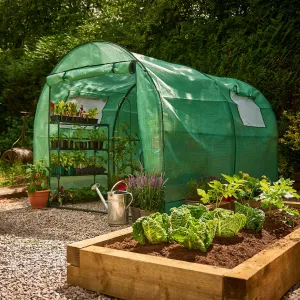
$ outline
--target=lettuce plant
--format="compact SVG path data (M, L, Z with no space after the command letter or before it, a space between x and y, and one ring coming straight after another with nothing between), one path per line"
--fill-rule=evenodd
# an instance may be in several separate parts
M245 228L255 230L258 232L262 229L265 219L265 213L261 210L257 208L253 208L251 207L247 204L244 205L240 203L236 202L235 203L235 212L238 213L245 215L247 218Z
M246 224L247 219L245 215L239 213L235 213L231 211L225 209L219 208L217 208L214 210L203 214L200 220L204 221L211 220L217 220L217 225L215 235L221 237L232 237L236 235Z

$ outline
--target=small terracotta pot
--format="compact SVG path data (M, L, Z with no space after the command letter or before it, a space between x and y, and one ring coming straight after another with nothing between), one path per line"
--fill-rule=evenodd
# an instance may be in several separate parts
M130 207L131 213L132 223L136 222L139 217L140 219L141 215L141 210L139 208L135 207Z
M185 199L186 204L189 205L197 205L201 203L202 203L200 199L199 200L191 199Z
M41 208L46 208L47 205L50 192L50 190L45 190L41 191L37 191L31 194L28 193L28 197L32 208L36 209Z
M149 211L150 210L140 210L141 216L141 217L146 216L148 216L157 212L158 211L153 210Z

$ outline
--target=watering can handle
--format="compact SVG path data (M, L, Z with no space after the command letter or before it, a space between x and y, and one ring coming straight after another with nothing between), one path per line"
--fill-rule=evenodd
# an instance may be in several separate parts
M126 191L128 187L125 181L123 180L118 181L113 187L112 186L111 192L113 192L113 189L121 183L124 183L126 186Z
M130 202L125 209L126 210L127 210L133 201L133 197L132 193L128 192L127 191L128 186L127 185L125 181L123 180L118 181L113 187L112 186L111 192L113 192L113 190L118 184L123 183L126 185L126 193L130 195L131 196L131 200Z
M133 201L133 197L132 193L127 192L131 197L131 201L130 202L125 209L126 210L127 210Z

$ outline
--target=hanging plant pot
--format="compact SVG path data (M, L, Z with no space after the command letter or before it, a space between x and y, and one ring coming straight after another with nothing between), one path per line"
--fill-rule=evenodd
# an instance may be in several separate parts
M47 205L50 192L50 190L44 190L42 191L37 191L31 194L28 193L28 198L33 209L41 209L46 208Z

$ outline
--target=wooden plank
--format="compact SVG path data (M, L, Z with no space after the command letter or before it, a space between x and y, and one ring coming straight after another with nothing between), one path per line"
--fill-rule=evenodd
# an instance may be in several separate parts
M72 265L77 267L80 266L80 261L79 250L92 245L99 245L99 246L109 243L107 242L112 243L123 240L126 237L131 235L132 231L132 227L129 227L124 229L116 231L89 239L73 243L67 246L67 262Z
M285 204L291 207L295 208L300 209L300 202L287 201L283 201L284 203ZM255 207L260 207L260 201L250 200L245 200L244 202L249 204L252 207L257 208Z
M300 202L285 201L284 200L284 204L289 206L293 208L300 209Z
M69 265L67 267L67 283L74 286L80 286L80 269L81 268Z
M174 300L179 299L183 300L190 299L196 300L203 299L222 299L223 283L223 275L229 270L222 268L191 263L153 256L129 252L94 246L91 246L80 250L80 265L81 287L124 299L141 299L145 300L152 299L170 299Z
M254 299L269 300L279 299L296 283L300 280L300 229L297 230L277 242L270 248L264 250L228 272L224 276L224 299L232 300L236 299L241 300L245 299L246 300Z

